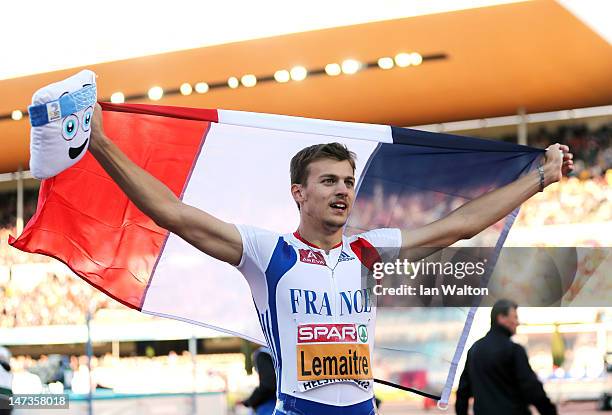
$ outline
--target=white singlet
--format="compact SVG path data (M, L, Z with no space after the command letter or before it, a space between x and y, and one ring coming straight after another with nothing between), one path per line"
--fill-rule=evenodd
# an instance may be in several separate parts
M329 405L344 406L352 405L373 398L372 358L376 310L372 293L362 281L364 271L381 258L385 260L397 256L401 243L400 229L379 229L344 238L342 242L328 253L304 240L298 233L282 235L250 226L238 225L243 245L243 254L238 268L248 281L257 310L261 326L272 353L276 371L278 393Z

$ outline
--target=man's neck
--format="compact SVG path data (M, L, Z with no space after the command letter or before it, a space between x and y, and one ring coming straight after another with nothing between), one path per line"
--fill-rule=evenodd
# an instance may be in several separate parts
M298 228L298 232L302 239L306 240L307 242L320 248L327 252L336 247L342 242L342 228L332 230L330 229L318 229L313 227L307 226L302 222Z
M506 336L511 337L513 336L513 333L507 328L500 324L496 323L491 327L491 331L506 335Z

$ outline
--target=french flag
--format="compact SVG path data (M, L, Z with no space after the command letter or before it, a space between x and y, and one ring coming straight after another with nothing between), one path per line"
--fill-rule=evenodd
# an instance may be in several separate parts
M283 233L296 231L300 216L290 193L289 162L292 156L307 145L339 141L357 154L357 198L345 232L350 233L381 227L409 228L432 222L473 198L513 181L533 168L544 151L514 144L385 126L223 110L211 110L135 104L103 103L105 132L133 161L164 183L186 203L197 207L227 222L248 224ZM248 285L237 270L200 252L175 235L159 227L134 206L89 153L75 165L56 176L42 181L36 212L20 236L9 241L13 247L27 252L43 254L60 260L87 282L128 307L150 314L172 318L205 326L260 343L265 344ZM412 351L423 356L432 380L426 385L412 385L387 369L380 380L447 402L458 362L470 327L472 313L466 311L461 318L462 329L451 343L432 352L428 345L409 344L402 348L377 340L376 348L397 349L394 359ZM474 238L477 243L501 248L517 211ZM398 359L389 367L409 372L411 359ZM385 318L378 310L377 334Z

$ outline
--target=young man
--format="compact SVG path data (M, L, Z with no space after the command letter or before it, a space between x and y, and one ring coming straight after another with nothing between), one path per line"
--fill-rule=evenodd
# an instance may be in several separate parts
M557 415L556 408L549 399L536 375L531 368L525 350L522 346L512 342L510 338L514 335L519 324L517 312L517 304L509 300L502 299L495 303L491 312L491 328L487 335L475 343L468 352L465 368L461 376L457 392L456 409L457 415L467 415L469 398L474 397L474 415L495 413L501 415L530 414L529 405L535 405L541 415Z
M104 134L100 107L96 105L91 133L90 152L136 206L162 227L176 234L206 254L237 267L249 283L263 331L271 350L277 374L278 414L309 413L324 414L370 414L375 412L373 403L371 351L373 347L375 310L361 286L362 253L370 247L387 247L406 258L413 259L472 236L498 221L545 186L561 179L562 171L572 169L572 157L567 147L556 145L550 147L542 168L508 185L472 201L436 222L408 232L397 229L379 229L350 237L343 236L343 228L349 216L355 197L355 156L342 145L335 143L312 146L302 150L291 161L291 194L300 210L300 225L294 234L282 235L248 226L227 223L182 202L165 186L129 160Z

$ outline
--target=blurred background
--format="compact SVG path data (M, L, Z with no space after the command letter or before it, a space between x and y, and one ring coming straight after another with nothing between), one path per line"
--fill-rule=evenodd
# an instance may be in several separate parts
M36 210L39 182L29 175L29 123L26 109L35 90L87 67L98 74L98 98L104 101L232 109L348 121L387 124L512 142L542 148L556 142L568 144L575 155L575 172L524 204L505 245L510 246L553 246L612 247L612 58L611 3L596 1L423 1L252 2L228 1L216 5L177 0L170 2L106 2L91 6L74 0L32 5L9 3L0 34L5 41L0 47L0 308L0 345L9 350L13 393L65 392L71 395L71 410L58 413L87 413L91 401L94 413L247 414L248 409L234 403L248 396L259 380L252 370L251 354L257 345L185 323L146 316L117 303L83 282L62 264L50 258L26 254L7 246L8 235L17 236ZM562 414L591 413L610 406L612 359L612 307L530 308L519 308L520 327L514 340L526 346L530 362ZM377 384L382 414L435 412L432 400ZM417 337L385 332L376 335L398 337L403 342L435 343L440 338L440 326L418 315L402 316L405 325L419 324ZM467 347L489 330L489 308L478 311ZM427 383L428 367L397 375ZM413 200L405 215L426 215L429 208ZM606 282L611 282L612 270L608 261ZM36 413L25 409L14 413Z

